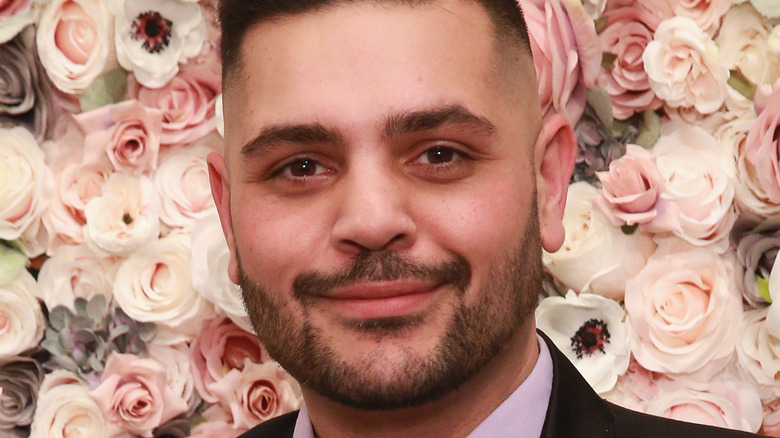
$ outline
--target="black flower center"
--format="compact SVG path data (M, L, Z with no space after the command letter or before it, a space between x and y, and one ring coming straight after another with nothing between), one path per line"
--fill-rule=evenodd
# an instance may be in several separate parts
M602 320L594 319L590 319L582 325L571 339L572 350L576 353L578 359L582 359L583 355L592 356L596 351L600 351L603 355L605 352L604 347L609 341L610 335L606 324Z
M147 11L141 13L133 20L130 33L133 39L142 41L142 47L150 53L158 53L164 50L170 44L171 33L173 22L165 18L158 11Z
M129 213L125 213L122 218L122 219L125 224L129 225L133 222L133 218L132 217Z

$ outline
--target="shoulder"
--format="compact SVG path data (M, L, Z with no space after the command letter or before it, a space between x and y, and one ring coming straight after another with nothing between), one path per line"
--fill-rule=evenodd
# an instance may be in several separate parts
M294 411L266 421L251 429L240 436L239 438L292 438L294 433L295 426L299 411Z
M672 420L637 412L606 402L607 408L612 414L615 420L615 437L622 437L651 438L649 437L668 438L678 437L689 438L705 437L710 438L744 438L758 436L753 434L729 429L719 428Z

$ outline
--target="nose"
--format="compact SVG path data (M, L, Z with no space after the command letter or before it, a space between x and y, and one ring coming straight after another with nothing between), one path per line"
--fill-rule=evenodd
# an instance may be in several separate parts
M408 213L405 201L407 195L400 182L395 180L391 170L370 170L365 168L360 171L349 172L341 182L340 195L340 206L336 220L331 233L332 244L341 251L354 254L365 251L400 250L407 248L414 242L417 226Z

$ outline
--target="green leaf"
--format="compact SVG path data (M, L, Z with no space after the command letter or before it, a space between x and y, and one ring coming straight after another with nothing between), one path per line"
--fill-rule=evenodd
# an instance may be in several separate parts
M613 53L609 52L603 52L602 57L601 66L606 70L610 70L614 67L614 63L617 59L617 55Z
M74 344L69 334L61 331L58 335L57 339L62 348L66 352L72 352L74 348Z
M597 34L599 34L606 28L608 21L608 17L607 15L603 15L594 21L594 23Z
M83 113L103 106L123 101L126 89L128 72L121 68L117 67L94 80L88 88L84 91L79 100L80 105Z
M53 359L60 367L68 370L77 374L78 370L78 366L75 361L71 358L67 356L61 355L54 355Z
M63 330L71 320L73 316L71 312L67 307L63 306L57 306L49 311L49 322L52 328L58 331Z
M88 302L86 308L86 312L88 316L93 322L98 323L102 322L107 314L108 310L108 306L107 302L106 297L101 294L97 294Z
M729 86L730 86L748 99L753 100L757 89L757 86L744 76L739 70L734 69L730 71L730 76L727 82Z
M587 104L590 105L605 128L608 133L612 131L614 119L613 120L612 104L608 93L602 87L595 87L587 91Z
M74 333L74 339L78 342L84 344L88 344L97 342L97 337L92 331L84 329L80 329Z
M86 299L82 298L83 297L79 297L74 300L74 307L76 310L76 315L83 316L87 317L87 313L86 309L87 303Z
M761 297L768 303L772 304L772 301L769 289L769 280L757 275L758 292Z
M629 235L633 234L638 228L638 224L633 224L635 225L622 225L621 230L624 234Z
M54 355L61 355L65 354L65 353L59 343L54 339L48 338L41 341L41 346L49 352Z
M127 324L124 324L116 326L112 333L112 340L117 338L129 332L130 332L130 328Z
M154 337L156 333L156 325L153 323L139 323L138 328L138 336L142 341L147 342L151 341Z
M0 240L0 285L9 283L15 279L25 267L27 263L27 258L20 243L15 241L10 241Z
M100 360L94 355L90 355L88 362L92 370L97 371L103 371L104 367Z
M648 149L654 146L660 136L660 131L661 125L659 116L653 110L646 110L641 113L642 117L642 121L639 134L635 142L639 145L646 149Z

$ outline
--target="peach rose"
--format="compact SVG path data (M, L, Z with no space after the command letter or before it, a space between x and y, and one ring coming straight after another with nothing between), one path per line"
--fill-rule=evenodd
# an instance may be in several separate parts
M228 438L236 438L238 437L248 430L248 428L236 428L230 423L223 421L216 422L212 422L202 423L193 428L189 436L191 438L211 438L215 437Z
M135 77L131 75L128 81L128 97L140 100L143 105L162 111L162 131L160 139L162 145L182 145L191 143L203 137L216 128L215 109L216 96L221 93L221 76L218 70L199 66L182 71L161 88L155 89L144 87L136 81Z
M68 371L58 369L45 376L40 389L37 405L31 427L30 438L48 438L52 437L63 438L105 437L107 431L106 424L103 414L95 401L90 395L87 387L76 375Z
M644 67L642 56L646 46L653 38L653 32L640 19L641 8L632 5L608 11L607 16L607 27L599 34L599 38L603 52L613 55L615 59L610 69L601 69L597 82L610 96L614 117L621 120L631 117L635 112L650 109L655 110L661 107L663 103L651 89Z
M757 181L754 181L766 197L766 203L776 206L780 205L780 170L778 166L780 159L780 79L775 84L771 93L767 87L760 87L755 99L758 116L749 132L745 141L744 150L746 160L755 171Z
M732 5L732 0L663 0L668 2L675 16L687 17L691 19L704 31L710 36L714 36L720 27L720 21Z
M302 401L299 384L275 362L270 361L261 364L248 362L241 371L234 369L228 372L222 380L215 382L212 388L222 407L231 413L235 427L250 428L264 421L289 412L299 408Z
M40 20L36 37L38 52L42 63L49 77L57 88L65 93L80 94L101 74L116 66L113 39L113 18L106 6L106 2L98 0L53 0L45 9Z
M169 346L163 345L158 345L153 342L147 345L148 351L148 357L161 363L166 371L166 385L173 393L178 395L187 403L188 409L188 413L193 413L201 401L197 396L194 386L194 382L190 362L190 348L186 343L182 343Z
M690 18L679 16L664 20L655 33L655 38L647 46L643 54L643 60L652 90L671 107L693 107L702 114L710 114L720 109L727 97L727 81L730 73L718 56L717 46L703 30Z
M116 170L133 175L140 175L157 167L162 121L162 114L159 110L146 108L138 100L129 100L113 105L106 106L75 116L75 120L86 134L84 148L84 156L85 164L99 164L106 155Z
M216 403L218 399L211 389L214 383L223 379L229 371L235 369L242 370L246 362L263 363L271 359L255 335L244 330L233 323L227 318L215 318L206 321L203 325L198 336L192 344L191 353L192 372L194 377L195 386L202 399L209 403Z
M772 83L780 74L780 60L772 51L769 45L768 39L772 29L763 17L747 4L733 7L725 16L719 33L716 40L721 58L727 68L737 70L754 84Z
M154 428L187 411L187 405L180 395L173 392L166 384L166 372L162 364L152 359L144 359L131 354L112 353L107 359L101 382L90 394L96 401L107 421L108 436L116 436L127 432L145 437L151 437Z
M172 149L163 155L160 165L154 175L153 183L161 202L160 221L169 230L180 229L191 230L197 221L209 212L214 206L209 183L206 159L207 154L213 150L207 146L199 144L189 147Z
M7 284L0 285L0 357L8 357L17 355L36 346L43 337L46 324L42 310L37 298L40 293L39 285L29 272L23 269L14 280Z
M46 260L40 270L38 278L41 292L41 297L49 310L60 305L68 307L75 313L74 301L77 297L89 300L96 295L102 295L106 297L108 303L112 302L112 292L114 275L116 271L116 260L112 257L102 257L97 255L85 245L76 246L62 246Z
M780 373L780 338L773 335L769 332L766 320L768 308L747 310L743 315L744 321L744 328L737 346L738 367L745 380L755 383L761 391L762 398L768 399L780 397L780 388L777 384L776 376Z
M762 430L762 434L768 436L776 437L780 438L780 398L776 398L769 401L764 404L764 417Z
M600 68L601 50L593 21L579 0L520 0L528 29L537 77L539 92L544 120L558 113L565 115L573 126L580 118L584 110L587 89L594 86Z
M676 375L689 374L698 380L705 381L721 371L733 357L741 327L742 299L734 281L734 259L728 255L722 257L709 250L693 247L675 239L669 239L662 242L657 251L649 258L645 267L626 283L625 306L631 326L631 349L637 361L648 370Z

